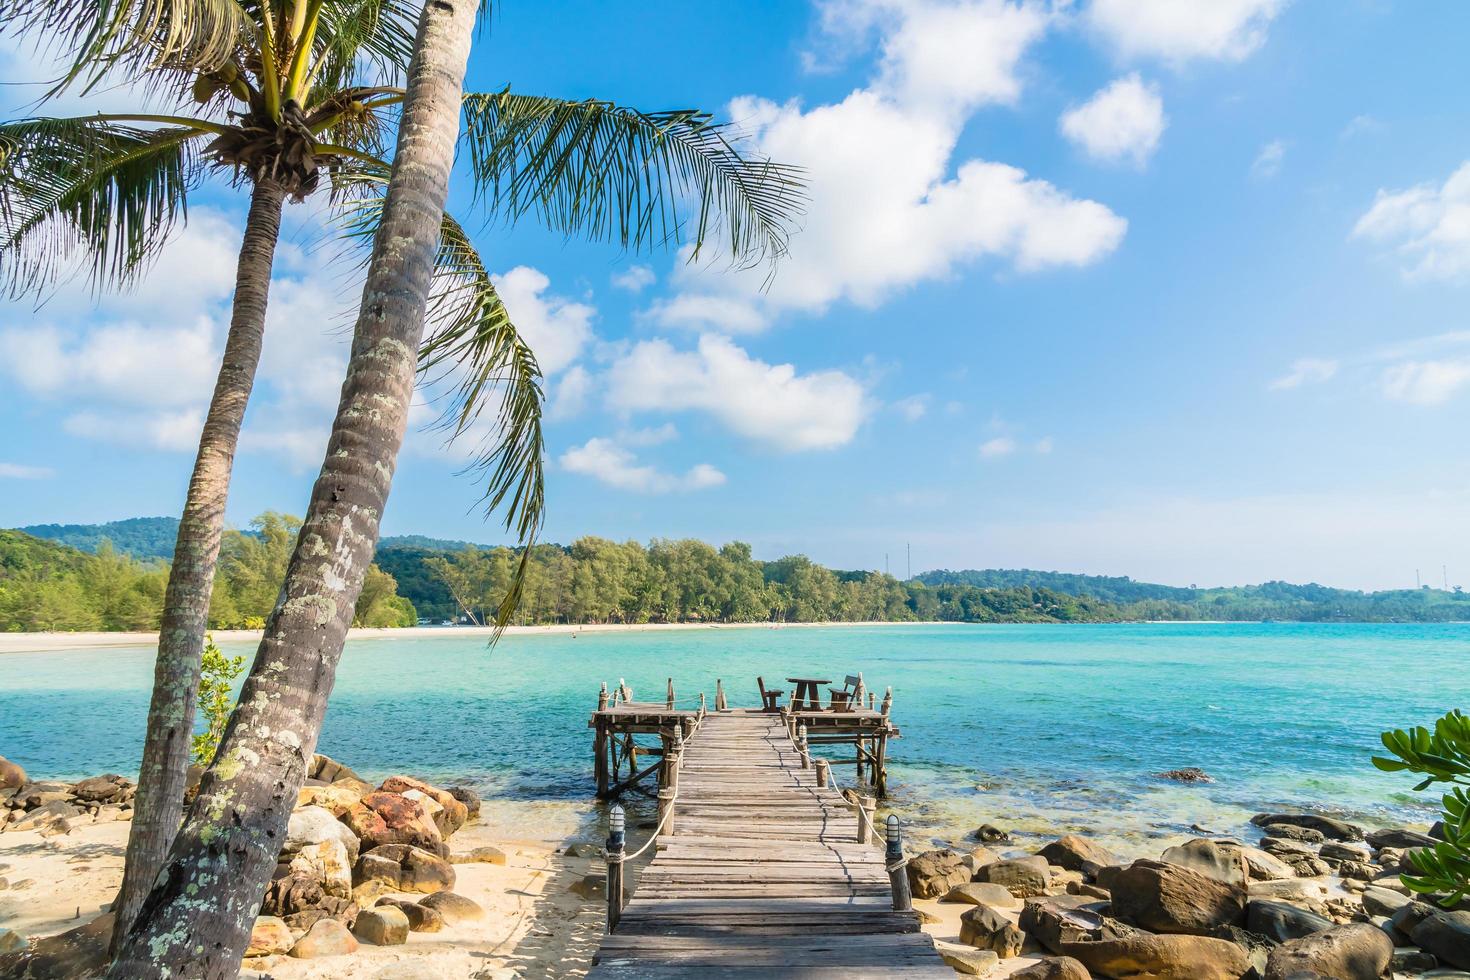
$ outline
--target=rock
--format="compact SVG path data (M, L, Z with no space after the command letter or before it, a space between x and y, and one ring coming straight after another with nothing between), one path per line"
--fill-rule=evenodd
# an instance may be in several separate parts
M407 919L410 932L434 933L442 930L446 924L444 917L435 909L400 899L387 899L379 903L377 907L392 906L400 910Z
M1287 823L1265 824L1262 829L1266 835L1281 839L1288 839L1308 843L1320 843L1326 839L1321 831L1308 827Z
M1006 859L983 866L975 874L975 880L1001 885L1018 898L1036 897L1045 894L1049 879L1046 860L1038 856L1032 858Z
M983 845L976 845L962 859L963 863L973 872L984 866L1002 859L1001 855L995 851Z
M97 803L108 802L121 802L130 784L121 775L109 774L82 780L73 786L71 792L73 796L84 801Z
M1223 925L1243 925L1245 920L1246 891L1240 886L1219 881L1185 867L1170 863L1139 860L1114 877L1111 889L1113 913L1120 921L1155 932L1174 934L1204 935Z
M361 782L360 777L348 767L327 756L315 753L308 771L308 777L329 784L345 778Z
M1265 980L1283 980L1301 973L1315 974L1340 980L1377 980L1388 970L1393 954L1393 942L1381 929L1366 923L1351 923L1290 941L1274 949L1268 956Z
M1067 894L1107 901L1111 898L1110 892L1104 888L1083 882L1068 882L1066 886Z
M351 898L353 887L353 867L346 848L340 840L331 839L302 847L291 859L289 865L291 873L312 877L321 883L325 894L341 898Z
M25 770L19 765L0 755L0 789L17 789L24 786L28 782Z
M33 808L17 821L10 824L6 830L13 832L39 829L49 823L79 816L82 811L62 800L51 800Z
M1433 955L1418 949L1408 947L1404 948L1395 948L1390 970L1395 974L1414 972L1419 973L1435 969L1439 962Z
M1321 833L1327 838L1340 841L1364 841L1365 833L1362 827L1340 820L1314 814L1258 814L1251 819L1251 823L1262 827L1283 824L1313 829Z
M1040 850L1039 854L1051 864L1072 871L1092 871L1098 867L1116 865L1119 859L1102 846L1085 838L1075 835L1066 835L1058 840L1051 842Z
M348 856L349 864L356 861L362 845L351 829L338 820L336 814L326 807L310 805L294 809L288 819L286 841L282 848L282 855L291 855L308 846L319 844L325 841L336 841L342 844Z
M1065 957L1050 957L1010 975L1010 980L1090 980L1091 975L1083 964L1075 959Z
M1179 769L1171 770L1154 774L1157 778L1184 783L1211 783L1215 780L1203 770L1196 767L1186 767Z
M1345 843L1338 841L1327 841L1319 849L1319 856L1330 862L1367 862L1370 858L1369 851L1365 846Z
M960 942L976 948L992 951L1002 958L1010 958L1020 954L1026 936L1007 918L987 905L977 905L961 914L959 937Z
M1293 865L1260 848L1252 847L1233 841L1222 841L1215 842L1226 851L1238 854L1245 864L1248 879L1262 881L1288 879L1297 877L1297 873Z
M99 807L97 812L94 816L94 822L99 823L117 822L131 819L131 810L125 810L121 804L104 804Z
M1433 954L1444 963L1463 969L1470 969L1470 911L1441 911L1425 918L1416 925L1410 934L1414 943Z
M1262 900L1252 900L1247 904L1246 929L1253 933L1265 936L1279 944L1333 928L1334 923L1322 915L1287 903Z
M460 829L468 820L468 810L466 805L449 792L408 776L396 775L385 780L381 787L382 791L401 793L407 795L409 791L416 791L433 800L442 809L434 818L442 836L447 839Z
M1407 896L1398 892L1384 888L1370 886L1363 891L1362 896L1364 908L1370 915L1383 916L1391 916L1404 906L1410 904L1412 900Z
M1260 844L1263 851L1279 858L1286 859L1294 859L1302 856L1315 857L1317 852L1315 848L1307 842L1292 838L1280 838L1272 836L1262 837Z
M1215 938L1190 935L1154 935L1147 933L1137 933L1123 938L1092 943L1079 943L1067 951L1095 975L1123 980L1240 980L1252 969L1246 950L1232 942Z
M991 843L1010 842L1011 838L1007 832L990 824L983 824L971 833L971 837L983 843Z
M598 845L586 842L574 842L564 847L562 853L568 856L578 858L596 858L601 856L602 851Z
M496 865L507 865L507 855L501 848L493 846L480 846L466 852L452 853L449 860L454 864L477 863L484 863Z
M959 974L984 977L994 970L1000 961L996 952L976 949L963 945L940 941L936 941L935 946L944 962Z
M6 928L0 928L0 955L15 952L28 947L27 941L21 934ZM4 762L3 757L0 757L0 763Z
M1066 955L1073 945L1112 939L1134 934L1137 930L1099 915L1094 911L1067 907L1049 897L1026 902L1019 918L1019 928L1033 939L1051 951Z
M428 894L452 889L456 881L456 872L449 862L424 849L404 844L390 844L372 849L363 857L374 856L396 862L399 867L399 887L402 891ZM382 867L375 862L373 868Z
M333 918L327 917L319 919L310 926L306 933L289 951L289 956L306 959L351 954L359 948L358 943L345 925Z
M401 945L406 943L410 929L408 918L404 911L392 905L382 905L359 912L351 931L355 938L379 946Z
M442 855L448 854L441 833L422 805L397 793L375 792L365 796L342 815L341 820L361 841L363 849L370 849L389 844L408 844Z
M917 907L913 910L921 924L936 924L943 921L941 917Z
M382 854L368 852L360 857L354 868L353 875L354 886L377 881L389 886L387 890L398 891L402 871L398 861L393 855L397 852L386 852Z
M283 919L275 916L258 916L255 921L245 956L250 957L283 954L289 951L295 944L296 940Z
M942 902L974 905L978 906L982 905L1010 909L1019 909L1023 903L1005 887L995 883L975 881L957 885L938 900Z
M479 795L472 789L461 786L449 786L445 790L466 806L469 821L478 819L481 808L481 801Z
M1437 840L1427 834L1403 828L1392 828L1370 832L1366 836L1367 843L1375 850L1387 848L1404 849L1418 847L1432 847Z
M271 881L266 890L261 910L264 915L285 918L295 913L316 907L326 898L321 882L311 876L300 874L290 874Z
M353 805L358 803L365 794L348 785L342 784L332 784L325 786L305 786L298 793L298 807L318 807L328 810L335 817L339 817Z
M1318 907L1327 898L1327 888L1320 882L1299 878L1262 882L1252 882L1248 887L1249 898L1282 901L1307 907Z
M69 834L73 828L71 823L66 818L59 818L43 824L36 830L40 837L47 838Z
M607 882L606 876L603 872L584 875L570 885L568 890L582 898L589 901L605 895Z
M913 897L920 899L936 898L948 892L951 888L970 880L971 872L962 862L962 856L951 849L925 851L907 861L907 872Z
M1379 871L1376 867L1365 862L1347 861L1338 865L1337 872L1340 877L1360 882L1372 881L1377 875Z
M1390 925L1407 940L1411 936L1414 929L1424 920L1438 913L1441 909L1427 903L1412 901L1390 915Z
M1193 839L1184 844L1166 849L1161 857L1164 862L1186 868L1217 881L1244 888L1249 880L1249 876L1246 863L1238 848L1227 847L1216 841L1205 839Z
M108 963L108 949L113 932L114 918L111 913L105 913L82 925L60 934L38 939L30 949L11 959L0 961L0 973L7 977L48 978L75 978L100 976Z
M460 895L448 891L432 894L421 900L419 904L437 911L452 926L484 918L484 911L475 901Z

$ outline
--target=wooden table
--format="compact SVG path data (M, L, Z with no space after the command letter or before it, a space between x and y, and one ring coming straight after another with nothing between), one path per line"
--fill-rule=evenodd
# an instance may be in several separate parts
M820 679L789 677L785 680L795 686L791 701L791 706L793 711L808 710L821 710L819 687L831 683L830 679Z

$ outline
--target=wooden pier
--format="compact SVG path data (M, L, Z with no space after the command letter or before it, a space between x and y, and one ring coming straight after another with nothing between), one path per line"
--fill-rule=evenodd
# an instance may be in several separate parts
M912 910L896 817L889 819L882 842L873 824L877 787L884 782L884 743L892 733L887 711L855 710L837 727L806 723L804 716L835 713L744 710L682 711L670 706L672 694L663 705L602 701L594 718L600 763L599 782L608 792L637 786L642 778L630 735L659 733L662 743L649 770L658 771L658 829L639 851L656 849L630 900L624 894L623 863L639 855L627 851L621 808L615 808L608 845L608 930L589 976L595 980L690 977L735 978L922 978L950 980L953 976ZM881 740L869 759L871 795L841 792L832 777L831 761L812 755L812 730ZM622 766L638 779L617 779Z

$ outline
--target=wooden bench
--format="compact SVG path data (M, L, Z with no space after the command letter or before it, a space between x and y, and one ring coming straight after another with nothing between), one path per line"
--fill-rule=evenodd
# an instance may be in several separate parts
M779 699L785 694L785 690L770 689L768 690L764 684L763 678L758 676L757 680L762 700L762 711L772 713L780 711Z
M862 685L862 679L860 675L849 675L844 678L844 686L840 688L829 688L831 699L831 707L833 711L848 711L856 707L860 708L861 704L854 706L853 701L857 696Z

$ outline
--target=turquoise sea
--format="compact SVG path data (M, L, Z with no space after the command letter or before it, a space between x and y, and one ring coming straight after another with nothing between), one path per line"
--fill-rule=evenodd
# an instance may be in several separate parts
M760 628L514 636L489 649L484 640L443 629L352 641L344 658L319 748L370 776L402 771L474 785L493 801L550 801L593 821L589 718L600 684L625 678L639 698L661 698L670 675L681 698L713 690L722 677L733 704L755 703L757 674L784 688L786 675L841 677L861 670L871 688L894 688L894 717L904 736L891 746L893 806L921 837L951 840L985 821L1027 836L1077 830L1152 851L1152 840L1187 833L1196 823L1212 831L1240 833L1249 814L1266 808L1311 808L1373 823L1431 820L1430 799L1410 793L1411 780L1379 773L1368 763L1382 728L1429 723L1449 708L1470 706L1470 625L1143 624ZM34 777L70 777L136 770L151 680L151 647L0 656L0 754L23 764ZM1196 765L1215 777L1209 785L1181 785L1154 778L1154 772Z

